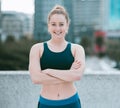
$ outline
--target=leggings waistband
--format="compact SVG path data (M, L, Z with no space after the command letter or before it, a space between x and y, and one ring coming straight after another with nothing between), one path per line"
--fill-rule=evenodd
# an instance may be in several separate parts
M39 101L41 104L52 105L63 105L73 103L79 99L79 96L77 92L74 94L74 95L68 98L59 100L52 100L45 98L41 96L40 95Z

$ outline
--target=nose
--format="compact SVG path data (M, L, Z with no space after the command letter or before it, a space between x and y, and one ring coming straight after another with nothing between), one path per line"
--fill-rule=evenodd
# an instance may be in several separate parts
M55 30L56 28L56 31L59 31L61 29L60 26L56 26Z

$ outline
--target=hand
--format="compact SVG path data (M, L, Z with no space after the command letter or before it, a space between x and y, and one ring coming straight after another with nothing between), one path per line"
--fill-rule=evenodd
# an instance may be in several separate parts
M80 68L81 65L80 62L81 61L75 60L72 65L70 69L76 69Z

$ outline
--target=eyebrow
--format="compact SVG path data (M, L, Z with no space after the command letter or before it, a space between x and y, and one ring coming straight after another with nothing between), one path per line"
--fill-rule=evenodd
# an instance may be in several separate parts
M50 22L53 23L57 23L55 22ZM61 23L65 23L63 22L58 22Z

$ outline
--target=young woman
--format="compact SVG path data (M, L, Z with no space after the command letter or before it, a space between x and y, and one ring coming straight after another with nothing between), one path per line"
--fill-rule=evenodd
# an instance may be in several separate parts
M31 51L30 49L29 66L29 70L32 81L36 84L41 84L41 89L40 96L38 104L38 108L81 108L80 98L79 98L76 87L75 88L74 82L80 80L83 74L85 66L85 56L83 47L79 45L71 43L65 40L65 36L68 32L69 26L70 21L67 13L63 6L56 5L50 12L48 16L48 31L51 35L51 39L47 41L42 43L38 43L32 46Z

